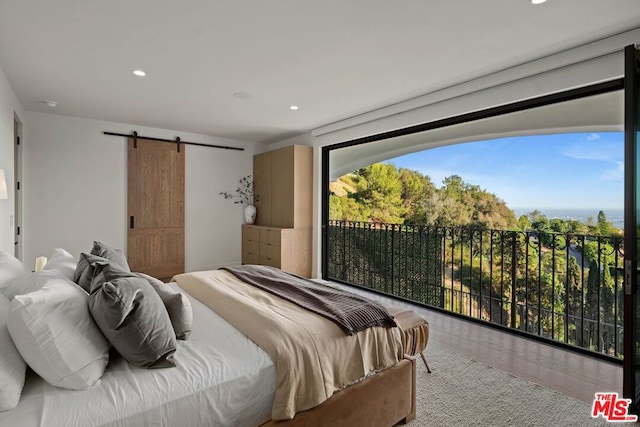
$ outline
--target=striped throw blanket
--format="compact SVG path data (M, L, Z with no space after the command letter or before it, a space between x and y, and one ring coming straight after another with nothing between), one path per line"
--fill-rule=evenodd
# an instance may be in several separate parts
M223 267L222 269L232 274L241 280L258 288L282 298L332 321L342 328L349 336L357 332L374 326L397 327L395 320L384 307L363 297L341 290L333 288L317 283L305 278L290 274L269 266L255 265L244 265L236 267Z

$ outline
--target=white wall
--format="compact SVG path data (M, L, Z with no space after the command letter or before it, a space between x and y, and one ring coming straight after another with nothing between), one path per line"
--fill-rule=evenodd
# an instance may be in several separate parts
M242 207L224 199L218 192L235 190L239 178L252 172L252 159L257 144L250 142L116 123L40 113L28 112L24 134L24 254L26 263L32 262L37 256L48 256L55 247L62 247L76 256L91 249L93 239L127 250L127 138L103 135L104 131L130 134L134 129L143 136L173 139L178 136L185 141L241 147L246 151L226 150L186 145L185 200L185 267L187 271L213 269L223 265L239 264L241 260L241 225L243 221Z
M14 230L12 222L12 217L14 213L15 194L14 189L14 118L18 117L20 121L24 121L24 112L13 90L8 81L4 71L0 67L0 169L4 170L6 175L9 200L0 200L0 251L4 251L12 254L14 253Z

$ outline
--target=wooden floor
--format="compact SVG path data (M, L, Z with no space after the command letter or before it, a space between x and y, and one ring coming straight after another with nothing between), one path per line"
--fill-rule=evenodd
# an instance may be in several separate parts
M365 294L372 299L389 304L410 308L421 313L430 323L430 342L435 342L452 351L498 369L509 372L516 376L550 388L589 404L593 403L595 392L615 392L622 393L622 365L608 362L542 343L538 341L518 336L479 324L416 306L350 287L344 287L350 291ZM428 345L425 353L428 360Z

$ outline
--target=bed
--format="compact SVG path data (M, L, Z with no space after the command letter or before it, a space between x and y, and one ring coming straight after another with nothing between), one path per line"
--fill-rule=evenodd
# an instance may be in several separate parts
M415 361L400 354L393 363L378 355L367 361L360 351L353 353L351 362L341 356L343 365L356 365L361 374L352 377L354 369L324 377L319 399L317 390L312 393L311 404L306 396L300 404L277 406L283 400L282 387L283 376L277 365L281 362L255 343L259 338L248 339L244 328L265 327L248 320L244 326L234 303L227 301L216 307L219 297L207 290L206 282L224 288L237 281L227 272L218 270L180 275L167 286L189 299L193 312L193 326L190 337L185 341L179 341L175 355L176 367L168 369L147 369L133 366L112 350L107 368L99 383L86 390L66 390L50 385L29 369L20 401L14 409L0 413L0 425L21 426L84 426L88 425L127 426L153 425L218 426L374 425L388 426L415 418ZM296 310L287 302L259 291L256 298L269 305L276 301L281 312L289 316ZM359 347L370 346L382 337L362 330L348 339ZM306 313L317 323L328 322L320 316ZM228 288L226 292L238 295L238 289ZM287 339L280 330L273 335ZM302 389L293 395L305 394ZM334 325L328 327L334 334ZM233 286L245 286L236 282Z

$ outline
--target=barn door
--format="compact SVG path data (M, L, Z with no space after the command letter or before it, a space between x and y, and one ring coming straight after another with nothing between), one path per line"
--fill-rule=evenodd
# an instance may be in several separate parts
M184 271L184 179L185 161L184 157L185 147L172 144L140 139L129 138L128 143L128 261L132 271L143 272L158 278L167 279Z

